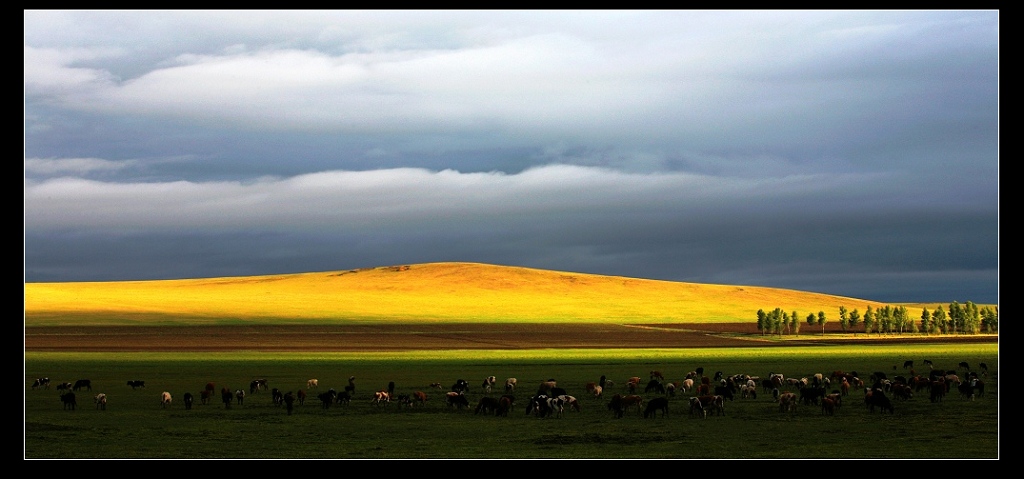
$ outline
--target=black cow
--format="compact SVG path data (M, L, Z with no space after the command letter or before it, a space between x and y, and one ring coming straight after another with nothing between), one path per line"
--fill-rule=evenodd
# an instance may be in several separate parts
M129 380L131 381L127 381L127 385L131 387L132 387L133 390L139 388L145 388L145 381L139 380Z
M613 411L616 418L622 418L624 413L624 409L622 403L622 396L619 394L614 394L610 400L607 406L608 410Z
M818 405L821 398L825 397L826 389L821 387L805 387L800 389L800 401L805 405L813 404Z
M347 390L340 393L336 393L335 398L335 403L343 405L349 405L352 397L352 394Z
M194 398L192 394L188 392L187 392L183 394L183 400L185 407L186 410L190 410L192 407L192 403L193 405Z
M970 369L969 364L966 362L960 362L958 366L966 371L969 371Z
M734 399L734 395L732 389L728 386L715 386L714 395L720 395L727 399L732 400Z
M91 381L88 379L81 379L76 381L72 389L74 391L78 391L84 388L91 392Z
M908 369L908 368L912 369L914 366L914 361L912 360L908 360L904 362L903 367L904 369Z
M648 401L644 414L644 418L656 418L657 411L662 411L663 418L668 412L668 400L664 397L657 397Z
M38 387L42 387L45 389L49 389L50 382L50 378L39 378L34 381L34 382L32 386L32 389L36 389Z
M455 383L451 387L451 392L462 393L466 393L469 389L469 385L467 381L463 379L457 379Z
M275 405L280 406L283 404L283 393L277 388L273 388L272 393L272 400Z
M66 410L75 410L77 405L76 398L74 392L66 392L60 396L60 400L61 400L63 404L63 408Z
M448 407L455 407L461 410L464 407L469 408L469 402L464 394L460 393L451 392L446 395L446 403Z
M874 389L871 394L866 396L866 401L872 413L877 405L879 407L881 412L889 411L890 414L894 414L894 409L891 402L881 389Z
M226 409L230 409L230 407L235 398L234 399L234 395L230 389L225 387L221 390L222 401Z
M318 399L321 399L322 407L325 409L329 408L331 404L335 401L337 397L337 392L333 389L328 390L328 391L318 394Z
M291 415L293 411L293 404L295 400L295 396L294 396L293 392L289 391L288 393L284 394L283 399L286 406L288 416Z
M264 389L264 391L268 387L266 379L256 379L250 382L250 393L253 394L258 392L259 390Z
M646 386L644 392L648 393L652 391L655 391L661 394L665 394L666 391L664 385L656 379L652 379Z
M481 398L475 410L474 414L478 414L482 412L485 414L497 413L496 412L499 405L499 401L497 398L486 396Z

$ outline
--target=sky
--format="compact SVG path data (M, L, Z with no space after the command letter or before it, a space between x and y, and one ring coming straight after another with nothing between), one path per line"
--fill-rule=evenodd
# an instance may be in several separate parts
M26 282L151 280L298 273L435 262L472 262L673 281L789 288L885 302L999 302L999 10L886 10L314 11L210 11L24 10L24 274Z

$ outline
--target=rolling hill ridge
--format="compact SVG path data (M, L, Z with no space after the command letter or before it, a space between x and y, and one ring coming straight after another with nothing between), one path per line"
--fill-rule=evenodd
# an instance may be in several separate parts
M451 262L388 266L350 270L275 275L172 280L25 284L25 326L63 325L230 324L252 322L286 322L290 324L328 324L334 322L562 322L613 323L678 323L755 322L757 309L796 311L802 321L807 314L824 311L829 321L838 321L838 307L863 311L869 306L876 308L885 304L868 300L776 288L675 282L474 263Z

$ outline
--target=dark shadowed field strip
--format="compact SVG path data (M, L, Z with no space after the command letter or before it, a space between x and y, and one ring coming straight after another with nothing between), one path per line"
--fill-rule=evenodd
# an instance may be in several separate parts
M631 325L546 323L542 324L391 324L314 326L306 325L241 326L25 327L25 351L80 351L163 352L252 350L257 351L323 351L327 352L390 351L436 349L534 349L567 347L576 348L687 348L787 346L802 345L805 341L773 341L759 335L753 323ZM946 340L996 342L994 335L972 338L960 336L941 338L907 334L893 337L887 341L937 342ZM851 342L849 337L821 340L806 332L807 344L834 344ZM837 328L825 331L831 335L839 332Z

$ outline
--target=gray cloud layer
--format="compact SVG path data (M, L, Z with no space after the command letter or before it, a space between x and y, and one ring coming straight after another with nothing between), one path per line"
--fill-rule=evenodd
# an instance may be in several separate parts
M776 286L887 301L998 301L998 11L835 11L349 12L25 11L25 281L144 279L282 273L436 261L471 261L683 281Z

